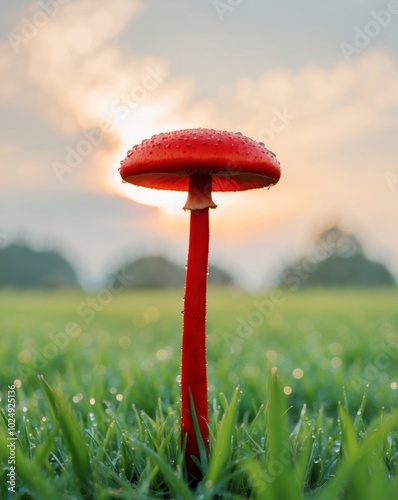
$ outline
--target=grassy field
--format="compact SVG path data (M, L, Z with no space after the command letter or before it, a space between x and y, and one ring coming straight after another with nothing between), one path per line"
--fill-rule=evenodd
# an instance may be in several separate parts
M220 498L323 499L351 499L398 498L398 417L395 409L398 402L398 290L279 291L269 296L254 296L236 289L212 289L208 298L208 367L211 440L210 455L202 464L205 479L192 490L185 481L179 444L179 379L182 291L122 293L103 292L86 295L75 293L0 293L0 406L4 419L0 419L1 498L101 498ZM9 491L10 469L9 411L14 390L16 397L15 493Z

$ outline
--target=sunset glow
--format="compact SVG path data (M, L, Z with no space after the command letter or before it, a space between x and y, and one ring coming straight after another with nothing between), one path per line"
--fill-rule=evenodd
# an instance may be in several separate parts
M195 16L190 15L175 2L159 2L155 9L140 0L126 1L84 0L77 2L55 2L60 8L50 16L33 2L16 9L13 2L3 2L3 39L0 45L0 98L6 126L0 146L2 162L2 212L5 218L0 229L0 242L11 240L14 234L30 233L40 241L53 237L78 255L85 274L98 278L108 264L108 259L127 248L139 254L170 251L169 245L185 249L189 213L183 211L187 193L151 190L122 183L118 169L128 150L143 140L167 131L201 127L238 132L262 143L275 153L281 164L282 177L276 188L235 193L213 193L218 209L212 210L210 221L215 253L217 240L235 247L231 255L237 268L246 268L245 281L263 280L259 269L282 266L280 262L296 258L304 241L325 223L336 223L356 233L375 258L384 258L398 277L398 250L395 234L397 206L397 157L396 150L398 91L398 63L393 23L380 27L380 35L370 39L368 45L349 54L341 50L341 42L354 43L355 27L371 14L347 3L344 27L338 7L333 8L336 18L325 16L321 9L307 7L316 24L320 43L314 44L306 25L299 24L289 8L265 2L238 2L219 18L211 2L195 2ZM285 26L283 43L275 44L274 30L259 26L273 18ZM174 26L189 26L198 30L188 38ZM23 36L26 22L33 23L30 35ZM173 23L167 21L170 11L176 9ZM238 23L243 28L239 38L235 33ZM144 204L159 210L142 209Z

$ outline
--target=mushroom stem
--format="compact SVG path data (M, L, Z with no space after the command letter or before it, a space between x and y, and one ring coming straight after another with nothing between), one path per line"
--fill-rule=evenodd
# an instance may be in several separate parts
M185 206L182 208L185 210L200 210L208 208L215 208L218 206L213 202L211 194L212 182L212 177L207 174L194 174L190 176L189 184L189 188L187 200Z
M191 457L193 456L199 459L199 452L192 415L190 399L191 394L201 434L204 444L207 450L209 440L208 417L206 342L206 296L209 244L209 208L191 209L189 245L187 263L184 304L182 346L181 379L181 431L182 443L186 438L186 469L189 475L196 479L200 479L200 472ZM206 196L211 198L211 176L199 174L190 176L189 197L202 199Z

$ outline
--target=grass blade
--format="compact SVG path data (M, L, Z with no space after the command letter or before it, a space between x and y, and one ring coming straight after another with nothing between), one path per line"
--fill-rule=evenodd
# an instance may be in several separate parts
M272 368L269 387L269 398L267 415L268 417L268 452L266 460L270 498L275 500L284 499L293 499L297 500L302 498L301 489L296 480L291 463L292 458L291 455L288 424L287 420L284 394L280 386L276 368Z
M205 483L209 488L219 480L223 469L231 456L231 451L232 439L235 426L238 403L238 399L240 388L236 387L230 404L223 416L216 441L211 456L208 475L205 480Z
M200 463L199 464L195 456L191 456L192 459L201 470L203 477L207 474L208 469L208 465L207 452L203 438L200 429L199 422L197 416L192 394L189 389L190 402L192 419L194 427L199 453L199 459Z
M192 500L193 496L191 494L189 489L184 480L182 476L177 475L175 471L171 468L169 464L164 461L156 452L147 446L143 443L139 441L134 440L134 444L144 452L160 470L163 474L165 479L169 485L170 489L173 494L173 497L179 500Z
M91 470L90 460L85 441L75 418L71 412L69 406L60 394L51 388L42 375L38 377L42 382L45 393L49 402L62 430L65 441L70 451L72 459L72 464L75 476L78 482L81 493L87 498L91 498L93 489L93 476Z
M24 452L17 440L15 451L15 467L17 478L17 488L22 489L36 495L39 498L52 498L54 491L48 481L48 479L36 461L32 461L24 455ZM0 464L2 456L7 458L9 454L8 442L5 434L0 433ZM7 491L6 478L4 480L4 491ZM9 497L14 496L14 492ZM5 471L3 471L5 478Z
M319 500L334 500L340 497L345 490L355 490L353 494L350 498L360 498L365 500L376 498L390 498L383 495L381 489L376 489L372 483L372 477L368 472L367 465L367 461L386 439L389 433L395 429L398 424L398 413L386 418L382 423L378 422L374 427L372 432L368 432L361 444L356 443L353 446L351 429L352 423L347 425L347 420L345 415L345 423L343 423L343 432L349 433L347 437L342 436L349 444L344 453L344 459L337 470L335 478L326 485L319 496ZM364 487L362 490L362 485L357 486L357 476L359 470L359 476L364 482ZM390 486L385 477L383 484L383 489L388 489ZM355 491L361 491L364 496L357 497ZM377 488L380 488L380 484L377 480ZM367 471L366 476L363 471Z

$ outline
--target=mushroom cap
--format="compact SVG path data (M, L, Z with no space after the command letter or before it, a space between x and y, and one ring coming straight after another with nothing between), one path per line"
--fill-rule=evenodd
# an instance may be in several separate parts
M164 190L189 191L189 177L194 174L206 174L212 176L212 191L237 191L270 186L276 184L280 177L280 165L275 155L262 144L242 135L243 134L202 128L162 133L142 142L127 153L127 157L121 162L120 173L124 181L140 186Z

